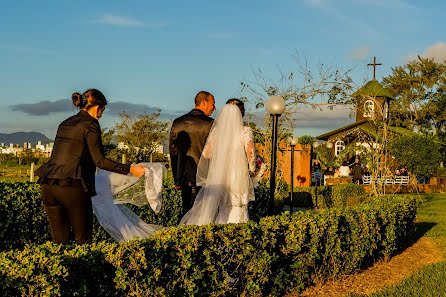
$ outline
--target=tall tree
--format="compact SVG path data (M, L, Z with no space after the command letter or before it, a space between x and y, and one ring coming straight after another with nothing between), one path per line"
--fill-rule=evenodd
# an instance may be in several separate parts
M392 74L383 78L383 84L396 96L396 100L390 105L390 111L394 120L394 124L405 127L417 132L421 133L425 132L436 133L439 128L443 128L444 123L446 119L446 113L444 110L446 103L445 95L446 91L446 62L438 63L432 59L424 58L418 56L418 58L407 63L405 65L396 67L392 69Z
M120 122L116 123L116 128L118 140L128 146L130 157L138 162L150 160L150 156L154 153L159 145L162 145L164 140L166 139L168 123L157 119L159 118L160 112L146 114L137 114L137 115L124 111L119 114L121 119Z

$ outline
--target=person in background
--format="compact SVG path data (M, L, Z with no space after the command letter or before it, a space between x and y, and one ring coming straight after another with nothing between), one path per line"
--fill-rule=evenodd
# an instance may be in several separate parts
M342 164L342 166L340 166L339 171L339 175L342 177L348 177L350 173L350 169L348 165L348 162L346 161L345 160Z
M319 161L317 160L319 159L315 159L314 162L313 166L314 178L314 182L316 186L319 186L321 183L321 166Z
M326 178L333 178L335 173L335 172L332 166L329 166L326 171L325 171L323 175L324 179L324 186L326 183Z
M333 176L335 178L341 177L340 176L340 171L338 167L337 169L336 167L335 172Z
M96 167L121 174L130 173L138 177L145 175L145 167L141 165L129 166L105 158L101 137L101 129L98 121L104 112L107 101L105 97L99 90L90 89L82 94L76 93L72 94L72 104L79 109L79 113L63 121L58 128L51 157L49 161L36 170L35 174L40 177L38 182L41 186L41 195L49 223L53 242L60 244L68 244L70 239L70 229L72 229L76 243L81 244L91 243L92 237L92 221L93 215L91 198L96 195L95 184L95 177Z
M357 157L356 156L354 164L351 167L351 171L353 175L353 183L360 184L362 184L362 167L359 161L359 158Z

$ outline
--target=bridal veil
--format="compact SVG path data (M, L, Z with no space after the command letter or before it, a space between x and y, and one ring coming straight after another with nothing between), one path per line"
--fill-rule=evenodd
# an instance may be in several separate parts
M195 200L194 205L190 211L182 218L180 225L187 224L191 224L202 225L210 223L225 223L226 218L220 217L224 213L236 208L243 212L243 208L247 209L248 202L254 200L254 191L249 173L245 136L246 127L243 126L242 116L238 106L231 104L226 104L217 115L208 138L198 165L197 178L197 185L202 187Z

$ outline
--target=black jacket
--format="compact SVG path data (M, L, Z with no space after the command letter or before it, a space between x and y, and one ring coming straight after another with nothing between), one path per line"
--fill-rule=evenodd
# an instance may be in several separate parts
M88 114L88 112L82 110L77 114L65 120L59 125L51 157L49 161L36 170L35 174L40 177L39 181L43 181L46 179L53 179L64 180L69 179L80 180L88 191L91 196L96 195L95 186L95 175L96 167L109 171L124 174L128 174L130 170L130 166L106 159L104 155L99 122Z
M172 168L175 184L181 186L187 185L192 186L196 186L196 176L198 163L211 128L212 127L213 119L205 115L204 112L198 109L193 109L192 111L174 120L170 134L169 148Z

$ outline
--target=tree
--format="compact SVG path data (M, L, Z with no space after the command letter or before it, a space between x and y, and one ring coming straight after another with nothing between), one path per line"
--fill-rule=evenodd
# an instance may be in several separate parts
M418 176L432 177L439 169L442 158L439 144L432 138L434 137L415 135L410 137L400 137L396 138L391 142L390 149L391 154L398 162L402 166L408 169L408 171Z
M392 69L392 74L383 78L383 85L389 89L397 98L390 106L390 112L394 120L393 124L404 127L419 133L437 133L438 130L443 128L446 118L445 105L446 107L446 62L438 63L431 59L418 57L416 60L413 60L402 66L399 66Z
M161 111L149 114L146 113L137 115L124 111L118 115L120 115L121 121L117 123L115 127L117 132L118 140L128 146L129 161L131 159L137 162L145 162L150 160L150 156L156 151L157 147L163 143L166 139L168 123L163 121L158 120Z
M297 66L296 71L286 74L279 69L279 79L269 79L261 69L253 70L254 81L248 82L241 82L242 91L247 95L241 99L253 105L257 109L263 108L267 99L273 95L281 95L285 100L287 108L279 120L278 133L279 137L287 138L291 134L295 126L293 119L296 115L296 113L301 107L310 105L314 108L320 108L323 106L328 106L332 108L336 105L342 103L352 103L353 99L349 95L353 89L353 82L349 75L351 70L341 71L333 67L322 64L317 65L314 67L310 66L307 60L302 58L297 54L295 57ZM268 164L271 150L271 137L272 125L271 116L265 115L264 125L259 130L263 136L265 147L265 160ZM281 164L277 164L277 169L280 177L281 172ZM247 115L249 120L251 115Z
M108 129L104 128L103 127L101 136L102 138L102 142L104 150L105 155L108 156L112 150L115 150L117 146L116 145L112 143L112 139L115 133L115 129Z

